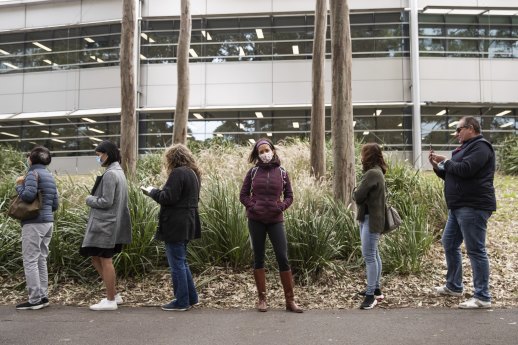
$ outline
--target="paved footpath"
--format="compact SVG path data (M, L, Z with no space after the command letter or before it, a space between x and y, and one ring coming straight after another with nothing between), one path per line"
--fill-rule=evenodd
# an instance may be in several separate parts
M305 345L314 344L352 344L359 345L382 344L452 344L456 345L499 344L518 344L518 309L461 310L455 309L385 309L377 308L370 311L356 310L320 310L308 311L303 314L288 313L282 310L270 310L264 314L251 310L218 310L199 308L186 312L165 312L157 308L145 308L121 307L115 312L96 312L83 308L52 305L46 309L34 311L16 311L14 306L0 306L0 345L32 344L45 345L69 344L88 345L177 344L209 345L248 344L254 345L289 344Z

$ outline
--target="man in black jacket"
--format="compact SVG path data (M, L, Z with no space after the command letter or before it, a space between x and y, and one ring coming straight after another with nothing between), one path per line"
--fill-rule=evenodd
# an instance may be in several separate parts
M491 296L489 292L489 262L485 244L488 219L496 208L495 190L493 185L495 169L495 154L492 145L482 137L479 122L473 117L462 117L459 122L455 132L461 146L453 151L451 160L436 154L431 150L428 158L436 174L445 181L444 191L449 213L442 239L447 264L446 285L436 288L438 295L462 296L463 292L462 273L462 256L460 247L463 240L471 263L473 274L474 293L473 298L459 304L459 308L466 309L489 308L491 304Z

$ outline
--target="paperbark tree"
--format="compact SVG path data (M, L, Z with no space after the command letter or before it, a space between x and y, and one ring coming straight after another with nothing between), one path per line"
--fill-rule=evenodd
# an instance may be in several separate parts
M355 161L353 119L352 94L352 54L348 0L330 0L331 24L332 56L332 132L334 175L333 183L334 197L353 207L352 194L355 184Z
M310 150L311 172L317 179L325 176L325 167L326 163L325 148L325 82L324 77L327 20L327 0L317 0L315 12L315 27L312 60L312 100L311 123Z
M173 143L179 143L186 144L187 138L187 128L189 109L189 96L190 92L189 71L189 52L191 37L191 32L192 24L190 8L190 0L181 0L180 32L179 37L177 59L177 85L178 83L176 106L174 119L173 138Z
M121 87L121 129L120 146L122 161L121 160L122 167L128 177L134 176L136 171L137 153L136 126L137 121L136 116L136 79L135 62L136 58L135 47L136 13L136 0L123 0L123 12L121 32L120 65Z

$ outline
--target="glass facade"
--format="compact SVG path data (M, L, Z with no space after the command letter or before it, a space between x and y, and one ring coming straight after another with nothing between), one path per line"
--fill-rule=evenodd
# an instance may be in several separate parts
M419 32L420 56L453 57L503 58L518 58L518 16L498 16L480 15L476 16L462 15L442 15L420 14L419 19Z
M311 59L314 29L314 15L297 14L293 15L270 15L238 17L213 17L193 18L190 57L190 63L222 63L231 62ZM79 68L114 66L119 64L120 37L121 23L102 24L42 29L30 31L0 33L0 73L20 73ZM464 58L518 58L518 16L450 15L419 14L420 56ZM89 115L89 117L65 117L25 119L0 119L0 144L10 144L26 151L36 144L46 145L58 156L91 155L93 147L101 140L109 139L119 143L120 133L120 115ZM217 137L243 143L265 136L270 137L275 141L289 137L309 138L311 122L310 108L293 109L209 110L192 111L189 115L188 139L202 141ZM506 136L518 133L516 119L518 112L516 108L456 107L422 106L422 145L424 149L430 144L437 150L449 150L457 145L452 134L457 121L463 116L474 115L480 118L485 136L497 145ZM409 26L408 11L396 11L388 13L351 13L351 33L354 58L390 57L409 57ZM382 143L390 150L412 151L412 108L404 106L378 107L356 106L354 110L355 134L357 140ZM146 19L141 22L140 45L140 64L175 63L179 28L179 18L166 19ZM174 122L174 112L140 112L138 130L139 152L145 153L171 145ZM330 110L326 110L326 130L329 137L331 127ZM328 24L326 54L330 58L330 33Z
M119 64L120 39L121 24L117 23L99 25L51 29L13 33L0 33L0 73L17 72L30 72L78 68L113 66Z

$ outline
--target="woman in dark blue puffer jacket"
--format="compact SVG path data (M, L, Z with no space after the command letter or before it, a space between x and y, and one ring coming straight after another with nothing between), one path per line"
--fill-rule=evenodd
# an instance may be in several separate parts
M48 294L48 281L47 258L49 251L49 245L52 234L54 218L53 213L58 207L58 193L53 175L46 168L51 162L50 150L39 145L31 150L27 157L28 170L27 175L18 177L16 181L16 191L22 200L29 203L33 202L38 196L38 192L42 193L41 206L38 215L34 218L22 221L22 252L24 269L29 297L29 301L17 305L15 309L24 310L40 309L49 305Z
M287 241L284 226L283 212L293 203L293 194L290 181L287 173L280 165L280 161L276 153L273 143L268 139L263 138L257 141L249 157L249 162L256 165L247 172L240 193L240 201L246 208L250 237L254 253L254 276L258 293L257 309L262 312L267 311L266 298L266 287L264 263L266 234L270 238L275 254L279 268L281 280L284 290L286 302L286 310L299 313L304 311L294 302L293 279L287 256Z

